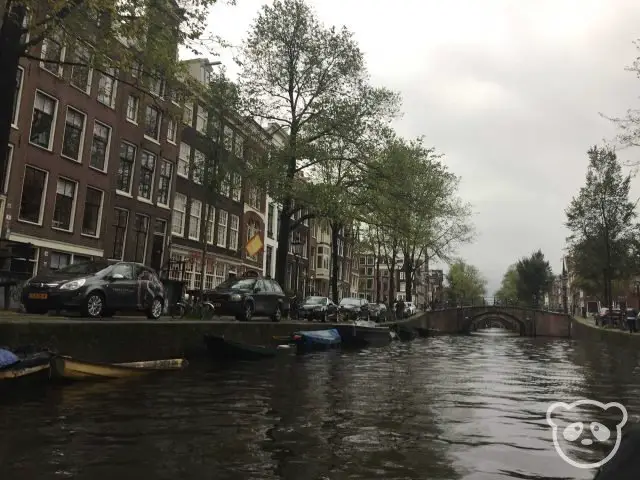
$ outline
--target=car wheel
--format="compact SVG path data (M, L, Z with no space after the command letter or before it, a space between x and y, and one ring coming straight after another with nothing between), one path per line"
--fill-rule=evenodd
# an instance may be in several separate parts
M153 298L153 300L147 312L147 318L152 319L159 319L162 314L163 308L163 303L164 303L160 297Z
M281 306L279 305L277 305L276 309L273 315L272 316L272 321L275 322L280 322L282 315Z
M100 318L105 310L104 299L102 294L98 292L92 292L86 297L83 312L84 316L87 316L91 318Z
M251 321L253 313L253 305L249 302L245 302L243 312L241 316L241 321Z

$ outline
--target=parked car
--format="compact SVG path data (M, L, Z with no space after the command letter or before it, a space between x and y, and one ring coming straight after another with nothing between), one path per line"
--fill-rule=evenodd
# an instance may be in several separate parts
M326 322L331 319L336 319L337 317L338 306L334 303L329 298L321 296L309 296L303 300L298 309L298 319L306 319L310 321L315 320L319 320L323 322Z
M166 295L164 287L154 270L138 263L124 262L93 261L73 264L50 273L38 275L28 280L22 288L22 302L27 313L44 314L51 310L79 310L82 315L95 318L112 316L116 312L145 312L149 318L156 319L160 317L163 311Z
M371 319L378 321L385 321L387 318L387 306L382 303L369 303L369 310Z
M417 310L417 309L414 303L412 302L406 302L405 300L405 316L411 316L415 314Z
M275 322L279 322L283 316L289 313L290 301L276 280L264 278L250 277L238 277L228 279L207 294L207 298L214 306L216 315L230 315L241 321L249 321L254 317L268 317Z
M340 301L338 310L339 314L343 320L355 320L362 319L369 320L370 318L369 304L366 299L351 297L346 297Z

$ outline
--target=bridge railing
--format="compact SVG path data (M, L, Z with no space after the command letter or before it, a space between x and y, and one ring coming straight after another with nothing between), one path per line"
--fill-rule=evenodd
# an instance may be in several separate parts
M528 309L548 311L551 312L564 313L562 305L553 305L538 303L524 302L513 299L502 299L495 297L476 297L474 298L464 299L446 300L442 302L434 302L432 309L434 310L456 308L488 306L497 306Z

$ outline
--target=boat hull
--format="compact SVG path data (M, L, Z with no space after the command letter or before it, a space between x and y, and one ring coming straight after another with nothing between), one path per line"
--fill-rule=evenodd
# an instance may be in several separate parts
M82 361L63 356L57 356L51 359L51 373L53 377L70 380L92 380L137 377L157 372L177 370L185 368L188 363L183 359L176 359L142 362L135 362L114 364Z
M323 330L305 331L296 332L293 336L293 341L296 346L297 353L302 354L317 351L322 351L337 348L341 345L342 339L338 330L334 328L334 329Z
M259 360L274 357L281 352L277 348L255 345L241 343L213 335L206 335L205 342L210 355L216 360Z
M341 325L337 327L342 339L342 346L349 348L356 348L379 347L385 346L391 343L392 338L388 327L376 327L356 325Z
M14 382L15 381L33 380L37 378L49 378L50 362L51 356L47 353L39 353L34 355L30 355L22 359L18 362L0 369L0 381Z

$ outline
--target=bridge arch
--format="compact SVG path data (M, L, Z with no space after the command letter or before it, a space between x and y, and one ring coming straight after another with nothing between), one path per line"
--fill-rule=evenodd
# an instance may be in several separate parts
M465 318L462 330L464 333L468 333L477 329L478 325L490 321L494 321L498 322L523 336L528 334L530 329L528 327L527 323L517 316L509 313L497 310L479 313Z

